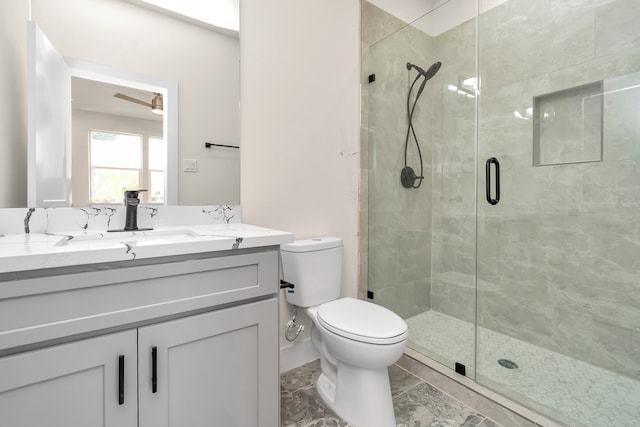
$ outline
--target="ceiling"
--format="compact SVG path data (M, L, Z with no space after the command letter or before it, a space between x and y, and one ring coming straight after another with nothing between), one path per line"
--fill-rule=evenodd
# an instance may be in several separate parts
M478 0L366 0L370 3L431 36L437 36L475 17L479 6L481 14L485 12L507 1L508 0L482 0L478 7Z
M424 15L428 12L433 9L438 0L367 0L372 4L407 23L412 22Z
M114 94L119 92L146 102L151 103L153 96L152 92L79 78L73 76L72 81L72 107L75 109L127 117L157 121L162 122L163 116L151 112L151 108L139 104L114 97Z
M182 0L178 1L174 0L124 0L126 1L183 20L238 38L239 28L239 0Z

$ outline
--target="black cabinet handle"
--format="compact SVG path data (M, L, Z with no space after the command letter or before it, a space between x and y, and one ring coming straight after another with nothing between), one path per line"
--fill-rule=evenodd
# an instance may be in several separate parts
M119 365L118 372L119 372L118 377L119 378L118 383L118 401L119 405L124 404L124 378L125 356L121 354L118 359L118 367Z
M151 377L152 385L152 393L156 393L157 391L157 347L153 346L155 347L152 347L152 379Z
M488 203L492 205L496 205L500 199L500 166L498 160L494 157L490 157L486 162L486 167L485 171L486 177L486 198ZM491 175L490 171L491 167L491 163L495 165L495 198L491 198Z

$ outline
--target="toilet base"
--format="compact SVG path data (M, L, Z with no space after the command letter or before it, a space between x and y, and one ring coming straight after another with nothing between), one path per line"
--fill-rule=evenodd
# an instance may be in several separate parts
M332 381L323 372L318 379L316 386L318 393L326 404L343 419L356 427L395 427L396 423L387 368L379 369L364 369L355 367L342 363L338 363L336 380L337 384Z

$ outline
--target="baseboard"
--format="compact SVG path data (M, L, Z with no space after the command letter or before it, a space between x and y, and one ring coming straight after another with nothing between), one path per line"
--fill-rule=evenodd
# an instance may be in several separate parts
M309 336L305 339L280 347L280 372L283 373L296 368L319 358L319 355Z

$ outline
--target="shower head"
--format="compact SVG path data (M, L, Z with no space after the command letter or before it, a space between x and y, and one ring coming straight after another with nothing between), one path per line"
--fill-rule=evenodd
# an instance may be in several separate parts
M435 76L435 75L439 70L441 66L442 65L440 61L438 61L431 65L424 75L426 80L429 80Z
M406 66L408 70L412 70L410 69L413 68L420 74L424 77L425 77L425 81L430 80L439 70L441 66L441 62L439 61L430 66L428 70L426 71L422 68L414 64L408 62Z

